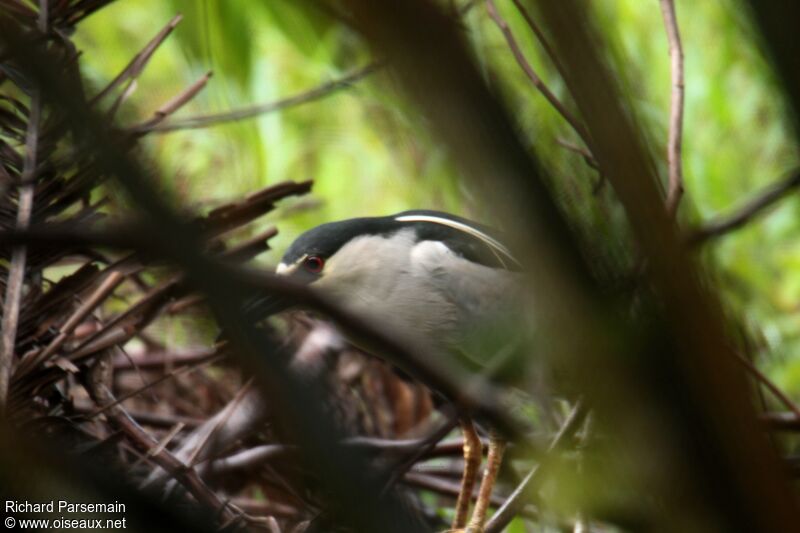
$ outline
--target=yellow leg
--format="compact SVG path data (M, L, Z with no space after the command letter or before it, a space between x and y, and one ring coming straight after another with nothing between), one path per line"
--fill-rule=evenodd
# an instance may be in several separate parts
M478 474L483 452L480 438L471 420L465 418L461 420L461 426L464 440L463 449L465 463L464 468L459 496L457 500L455 516L452 523L452 530L461 530L466 526L473 491Z
M466 529L466 533L482 533L489 507L493 490L499 471L501 465L506 443L503 438L492 431L490 435L489 447L487 460L476 503L472 516Z

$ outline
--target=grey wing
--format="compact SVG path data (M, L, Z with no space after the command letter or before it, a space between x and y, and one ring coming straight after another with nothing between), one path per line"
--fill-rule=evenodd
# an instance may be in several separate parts
M528 329L523 322L526 315L524 289L522 274L502 269L489 267L466 260L438 243L427 241L417 244L417 267L424 269L423 276L430 281L430 290L449 303L455 311L456 319L451 341L455 349L483 367L499 355L508 351L509 347L520 344L520 332Z

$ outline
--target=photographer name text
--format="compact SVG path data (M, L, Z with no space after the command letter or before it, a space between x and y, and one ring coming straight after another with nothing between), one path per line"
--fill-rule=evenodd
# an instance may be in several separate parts
M88 503L72 502L64 500L52 500L44 502L37 502L6 500L5 505L5 509L6 513L38 513L47 512L51 513L55 512L76 513L125 513L125 503L120 503L116 501L109 503Z

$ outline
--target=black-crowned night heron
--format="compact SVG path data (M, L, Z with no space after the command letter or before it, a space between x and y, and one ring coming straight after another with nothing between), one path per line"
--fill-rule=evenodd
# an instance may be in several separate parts
M385 217L358 218L323 224L302 234L288 249L277 269L277 273L312 285L348 310L385 326L402 336L420 341L434 353L468 359L473 367L507 350L509 322L518 311L522 293L517 261L491 230L462 218L435 211L416 210ZM452 530L481 532L486 517L491 493L501 460L504 446L501 438L491 435L487 463L472 518L467 521L474 486L482 459L481 441L471 421L464 417L463 422L465 467Z

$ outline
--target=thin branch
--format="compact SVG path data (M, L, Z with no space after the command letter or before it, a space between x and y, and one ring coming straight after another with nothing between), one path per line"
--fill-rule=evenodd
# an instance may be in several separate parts
M0 340L0 412L5 409L10 379L14 362L16 339L27 259L27 246L19 245L12 249L11 263L8 273L5 296L3 304L2 333ZM26 230L30 225L33 208L35 186L33 182L36 173L39 142L39 132L42 109L41 92L35 86L31 91L31 104L26 135L25 157L18 197L16 224L16 230ZM46 0L41 0L38 24L40 31L44 34L47 29L48 4Z
M252 377L240 389L235 396L224 408L219 418L206 434L201 436L194 449L185 460L189 466L194 467L203 458L200 454L206 451L208 444L214 441L214 438L224 425L227 420L232 417L237 408L242 404L243 399L254 391Z
M168 451L164 449L154 452L160 445L131 418L119 404L121 400L114 397L109 388L109 384L112 378L112 366L107 354L96 362L88 378L87 388L98 406L98 412L107 411L109 417L134 445L170 474L175 480L182 484L199 503L206 505L218 513L222 521L230 520L235 517L228 505L219 498L200 478L195 470L184 464Z
M543 49L550 59L562 78L566 78L566 70L541 29L520 0L512 0L512 1L540 43Z
M669 44L669 50L671 65L671 97L669 134L667 154L669 172L668 191L666 203L667 211L671 218L675 216L684 191L682 155L683 118L684 112L684 56L675 9L674 0L660 0L660 3Z
M187 129L203 128L250 118L318 100L326 97L342 89L347 88L379 69L381 64L373 62L341 78L326 83L305 92L273 102L243 108L223 113L203 115L174 120L149 128L147 132L158 132L163 133Z
M493 0L487 0L486 4L489 15L501 31L515 59L533 85L548 101L576 132L588 147L591 147L590 137L585 127L561 102L540 78L526 58L515 38L506 20L499 14ZM594 163L594 156L590 160ZM597 167L596 163L591 166Z
M209 71L180 93L161 106L154 114L152 118L138 125L131 127L130 131L139 136L147 134L155 128L169 116L178 110L196 96L199 91L203 89L212 75L212 71Z
M542 471L542 462L533 467L512 493L489 520L484 529L484 533L500 533L524 507L525 498L539 480ZM580 399L574 406L572 410L553 439L547 451L549 455L559 449L577 430L587 414L587 410Z
M153 38L107 86L91 99L91 103L96 103L102 99L128 78L133 84L157 49L170 34L175 27L179 24L183 17L180 13L170 20L166 26L160 30L158 34ZM123 95L120 95L112 108L118 107Z
M172 414L159 414L147 411L138 411L128 410L128 413L138 424L162 428L170 428L180 423L186 428L192 429L202 424L204 420L197 418ZM75 411L80 414L87 414L95 412L95 408L88 404L76 402L74 406Z
M165 381L176 378L181 375L191 373L206 367L217 361L220 358L216 358L196 365L182 367L157 378L136 389L131 391L116 398L110 402L89 413L80 415L80 419L90 420L103 413L109 409L117 406L126 400L140 394Z
M568 150L578 154L578 155L582 156L586 163L588 165L594 169L599 171L599 167L588 148L576 144L562 138L556 138L556 143Z
M717 238L742 227L800 185L800 169L795 169L783 180L771 185L743 205L740 209L725 217L719 217L705 224L693 232L687 239L689 244L694 245L702 244L711 239Z
M160 369L168 366L173 367L181 366L186 364L201 363L220 354L217 347L204 347L192 348L178 352L171 352L163 351L146 353L133 359L125 358L119 358L114 360L114 366L115 370L125 370L135 368L142 370L149 369Z
M800 419L800 408L776 385L765 375L750 361L742 355L737 353L736 356L736 360L742 364L746 369L750 373L759 381L786 407L793 412L796 417Z
M69 337L73 330L99 305L125 280L125 275L118 271L113 271L107 277L85 302L77 308L59 329L59 333L43 351L27 356L20 361L16 374L20 376L25 375L39 364L44 362L58 350Z

